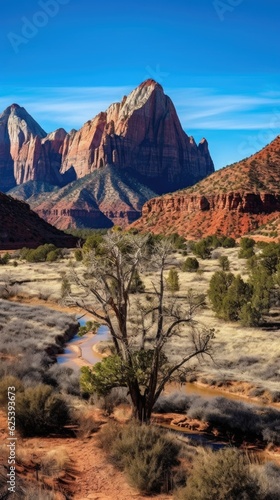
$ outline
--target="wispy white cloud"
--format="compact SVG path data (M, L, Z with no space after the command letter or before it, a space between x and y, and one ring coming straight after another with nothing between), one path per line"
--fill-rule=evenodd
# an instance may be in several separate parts
M256 130L276 128L280 129L280 90L271 89L253 94L237 92L236 94L223 92L213 87L166 88L166 94L172 98L185 131L198 129L227 130ZM0 106L2 110L14 101L25 107L30 114L48 131L62 126L67 129L78 128L101 111L105 111L112 102L119 101L133 89L129 87L123 86L121 87L54 87L1 89Z
M35 88L18 88L2 90L6 95L0 98L1 110L15 102L24 107L29 113L35 117L37 121L44 122L43 125L49 131L54 128L63 127L67 129L72 128L79 128L88 120L92 118L102 111L105 111L112 102L120 101L123 96L132 90L128 87L43 87Z
M218 93L215 89L209 88L188 88L182 89L171 90L170 93L177 105L177 111L184 126L190 129L210 129L217 130L221 129L226 130L253 130L271 127L273 123L279 127L280 123L279 117L280 113L280 92L274 92L260 93L255 95Z

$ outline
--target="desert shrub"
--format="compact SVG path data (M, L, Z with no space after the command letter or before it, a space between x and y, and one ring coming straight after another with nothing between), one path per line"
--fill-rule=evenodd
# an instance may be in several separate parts
M242 305L241 310L240 308L239 318L242 326L251 327L257 326L260 322L261 318L261 314L259 310L252 306L253 305L249 302Z
M67 452L64 448L60 447L49 451L42 457L40 470L44 475L51 476L58 476L60 472L64 471L70 468L71 470L71 462L69 456Z
M173 468L179 463L178 458L181 447L177 439L158 428L148 425L132 422L122 428L120 425L110 426L104 426L100 433L100 437L101 443L109 455L115 465L124 471L132 485L137 488L143 493L161 492L163 489L168 490L172 482Z
M211 256L211 252L209 244L205 239L203 239L192 245L192 250L195 255L200 258L205 259L209 258Z
M123 387L115 387L109 393L98 399L98 407L102 408L108 415L112 414L115 408L120 405L123 404L131 405L131 400L128 394L127 393L127 389Z
M244 282L240 275L235 276L231 273L226 273L223 271L219 271L214 273L210 281L208 295L214 311L216 312L217 316L227 321L236 321L241 320L244 326L252 326L258 323L261 317L261 312L263 311L255 301L253 301L254 295L254 289L252 285Z
M223 311L222 316L225 320L236 321L240 320L240 315L242 307L249 302L252 296L252 291L251 286L244 282L240 275L234 277L233 281L229 287L226 294L223 299L222 305Z
M280 244L274 243L270 243L263 248L259 260L262 266L266 269L267 273L271 275L271 274L275 273L280 262Z
M187 395L179 391L175 391L170 394L166 395L161 395L155 404L154 408L154 412L165 413L182 413L186 412L192 405L195 400L200 397L196 395Z
M41 245L35 249L31 249L25 250L21 253L23 259L24 258L29 262L42 262L46 261L48 253L52 251L55 251L56 249L55 245L51 244L44 244L46 245Z
M198 419L204 422L208 422L211 426L220 428L224 431L229 431L233 432L238 436L245 435L250 439L257 437L266 442L270 442L276 445L280 443L279 429L280 423L280 412L275 409L267 407L261 407L254 405L246 404L242 402L231 400L221 397L206 399L197 395L189 395L179 392L175 392L159 398L154 408L154 412L161 412L163 413L174 412L182 413L186 412L189 417Z
M261 500L279 500L280 496L280 467L272 462L268 462L261 466L254 467L252 472L255 480L256 484L258 484L261 492Z
M91 252L89 251L94 250L98 253L99 253L99 250L102 245L103 239L103 235L101 232L97 232L97 231L88 236L82 248L84 252Z
M77 438L83 439L89 437L93 433L97 432L100 428L100 422L96 421L93 414L92 409L85 407L80 408L72 410L71 419L77 427L74 432Z
M186 248L186 242L185 238L181 236L177 233L172 233L168 238L168 239L171 243L174 249L183 250L187 249Z
M251 301L254 308L261 313L267 313L270 308L270 299L271 291L273 287L273 281L272 277L265 268L260 265L254 267L250 274L250 283L253 288L252 300Z
M196 272L199 268L199 263L197 259L192 257L188 257L184 262L182 266L182 271L185 272Z
M51 251L47 253L46 260L48 262L54 262L61 258L61 250L59 249L54 249L56 250L51 250Z
M67 404L62 398L62 397L55 393L52 387L40 384L34 388L28 388L17 395L16 407L17 413L17 425L20 431L23 436L43 436L52 433L61 432L69 420L69 412Z
M238 256L240 258L245 258L247 259L252 257L255 255L254 250L255 242L253 239L246 237L240 239L240 250Z
M216 312L218 316L223 315L223 299L226 295L230 286L234 279L234 275L231 273L226 273L222 271L215 272L210 281L209 286L208 295L214 311Z
M45 373L43 378L43 382L54 387L58 387L63 393L78 396L80 395L80 391L79 372L71 368L66 366L62 366L56 363L54 363Z
M81 262L83 259L83 255L82 250L78 248L78 249L75 250L74 255L75 259L77 262Z
M70 294L71 294L71 284L69 280L65 274L63 274L62 277L61 285L61 289L60 294L61 292L61 298L64 299Z
M4 265L8 264L9 261L11 257L9 253L6 252L1 258L0 256L0 265Z
M96 324L95 322L88 320L90 321L86 321L85 325L80 326L78 332L78 336L81 337L90 332L91 332L95 333L97 328L98 328L99 324Z
M2 377L0 380L0 406L5 407L6 410L6 408L8 400L8 388L10 387L14 387L15 389L14 393L18 394L18 393L23 391L24 387L22 381L18 378L14 376L10 375L9 375Z
M167 289L173 293L177 291L179 291L180 288L178 271L175 269L173 268L169 270L168 276L166 282L167 280Z
M191 473L187 480L187 486L179 491L177 495L178 500L254 500L260 499L260 490L250 473L249 465L245 458L235 448L229 448L214 452L210 450L204 450L194 459L193 468Z
M255 254L253 247L249 247L251 248L242 249L239 251L238 258L251 259Z
M35 484L28 480L24 481L18 476L16 479L16 484L15 493L8 494L7 489L7 471L5 467L0 465L0 498L4 500L10 498L14 500L50 500L54 500L58 497L55 492L51 491L40 484Z
M222 247L225 248L234 248L236 245L235 239L231 237L224 237L224 239L222 239Z
M218 260L219 260L219 265L223 271L229 271L230 267L230 265L229 260L227 256L220 256Z

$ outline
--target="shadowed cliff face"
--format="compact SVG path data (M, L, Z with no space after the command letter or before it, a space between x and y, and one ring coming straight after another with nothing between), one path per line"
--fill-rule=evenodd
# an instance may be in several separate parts
M280 211L280 136L259 152L247 159L214 173L191 188L150 200L143 206L141 218L133 226L141 230L147 230L157 233L171 233L176 232L190 239L202 237L220 232L233 237L241 236L255 230L262 225L274 219Z
M58 247L75 247L79 239L65 234L49 224L42 219L34 212L30 208L28 204L14 199L0 192L0 249L15 249L24 247L35 248L40 245L46 243L52 243Z
M172 102L159 84L152 80L147 80L117 103L112 104L109 108L84 124L80 130L67 133L61 129L47 135L22 107L14 105L7 109L0 118L0 167L2 174L2 186L0 180L0 190L7 191L13 196L26 200L45 219L60 228L73 227L81 225L85 227L107 227L114 223L124 226L138 218L144 202L156 195L168 192L191 185L208 175L214 171L213 163L209 153L207 141L203 139L197 146L193 138L188 136L183 130ZM88 177L94 174L94 184ZM43 194L44 190L49 194L44 198ZM57 187L62 188L58 195ZM1 140L1 125L3 134Z

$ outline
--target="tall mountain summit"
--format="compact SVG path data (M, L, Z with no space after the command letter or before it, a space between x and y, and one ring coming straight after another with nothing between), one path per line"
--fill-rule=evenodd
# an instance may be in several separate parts
M143 203L154 196L192 185L215 171L209 151L207 142L204 138L198 145L183 130L171 99L165 95L162 86L150 78L139 86L120 102L111 104L108 109L85 123L80 130L67 133L63 128L47 134L31 117L24 109L15 104L6 109L0 117L0 190L25 200L47 220L62 228L80 225L87 227L98 227L107 224L117 223L123 225L133 221L139 217Z
M216 172L192 187L150 200L143 206L142 217L133 225L139 229L143 229L158 233L172 233L176 231L180 234L190 239L195 239L220 232L229 236L238 237L256 230L262 225L274 220L279 217L280 205L280 135L260 151L252 156Z

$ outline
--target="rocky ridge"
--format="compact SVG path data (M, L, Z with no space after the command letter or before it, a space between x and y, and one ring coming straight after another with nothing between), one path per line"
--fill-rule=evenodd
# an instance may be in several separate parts
M41 244L52 243L58 247L76 247L78 239L64 233L43 220L34 212L30 209L29 205L4 194L0 192L0 249L4 250L18 249L24 247L35 248Z
M141 218L133 225L141 230L147 230L157 233L169 233L176 232L190 239L195 239L219 232L234 237L239 237L252 231L274 219L280 213L280 135L259 152L249 158L218 171L198 183L193 187L150 200L143 206Z
M76 226L81 223L81 216L88 227L99 227L102 218L96 214L98 209L113 222L124 225L138 217L143 203L153 196L191 185L213 172L214 168L205 138L197 145L192 137L188 136L182 128L172 101L165 95L162 87L153 80L147 80L117 103L113 103L109 108L84 124L80 131L72 130L68 135L63 128L47 135L25 110L17 105L10 106L0 117L0 168L1 176L0 189L26 201L49 221L61 227ZM65 188L72 182L77 182L73 190L89 190L87 176L94 173L98 187L99 196L96 189L90 192L84 205L84 193L77 194L73 202L67 198ZM38 203L37 196L42 197L43 184L48 185L47 192L55 191L53 200L49 199L45 206ZM100 206L102 184L109 185L110 172L114 172L114 183L110 185L110 195L104 192L104 203ZM136 188L129 183L119 194L118 190L123 181L124 172L129 177L136 177ZM62 188L59 204L56 208L57 193L55 188ZM32 191L32 199L26 195L27 191ZM20 189L28 183L28 190ZM40 191L36 194L36 189L40 184ZM78 182L84 178L85 184ZM33 189L29 183L34 183ZM79 211L84 209L84 215Z

